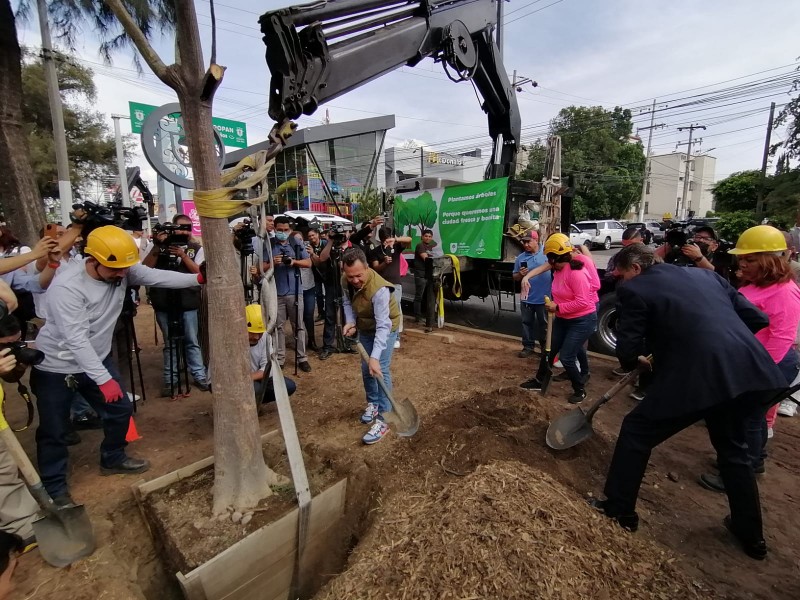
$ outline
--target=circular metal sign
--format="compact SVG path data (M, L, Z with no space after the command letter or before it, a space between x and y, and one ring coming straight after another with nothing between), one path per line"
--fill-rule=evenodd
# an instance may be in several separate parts
M168 181L183 188L194 189L190 158L182 123L179 103L172 103L161 106L149 113L142 125L141 140L144 156L153 169ZM220 171L224 168L225 148L219 133L213 129L215 147Z

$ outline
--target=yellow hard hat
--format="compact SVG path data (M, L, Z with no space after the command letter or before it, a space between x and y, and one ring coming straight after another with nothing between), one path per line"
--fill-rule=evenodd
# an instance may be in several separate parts
M787 246L785 238L781 231L774 227L767 225L758 225L748 229L741 234L736 244L735 248L728 251L730 254L741 255L768 252L779 252L787 250Z
M567 235L560 233L555 233L549 236L544 246L544 254L546 255L550 254L563 255L571 252L573 248Z
M84 252L94 258L102 265L110 268L121 269L131 267L139 262L139 251L132 237L125 231L115 226L110 225L100 227L92 231L88 236Z
M265 333L266 329L264 325L261 306L258 304L251 304L246 306L246 313L247 329L249 333Z

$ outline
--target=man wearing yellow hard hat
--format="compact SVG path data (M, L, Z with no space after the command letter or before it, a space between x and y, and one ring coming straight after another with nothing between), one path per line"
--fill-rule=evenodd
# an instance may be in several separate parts
M103 419L105 436L100 446L100 466L103 475L141 473L149 468L149 461L130 457L125 452L127 432L132 411L131 399L123 391L118 370L111 357L112 338L115 324L120 314L127 286L136 285L182 289L203 283L202 276L151 269L139 264L139 250L129 234L113 225L95 228L88 236L83 259L70 262L47 291L48 320L37 337L37 348L44 353L45 359L31 370L31 388L37 399L40 422L36 435L38 464L44 486L56 503L64 505L72 503L67 484L68 454L65 438L71 399L75 391L79 392Z
M255 395L257 403L267 403L275 400L274 389L270 376L270 366L268 344L268 336L264 325L262 309L259 304L249 304L245 312L250 350L251 378L253 380ZM289 397L296 391L296 384L292 379L283 376Z

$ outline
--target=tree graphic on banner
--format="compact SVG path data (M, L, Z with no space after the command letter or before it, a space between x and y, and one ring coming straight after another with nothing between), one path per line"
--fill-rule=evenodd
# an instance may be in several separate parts
M438 208L430 192L424 192L418 196L410 198L399 198L395 201L394 208L394 216L395 226L398 232L402 233L408 228L408 235L412 237L419 237L425 229L429 229L433 227L436 222ZM414 230L415 226L419 230L417 234Z

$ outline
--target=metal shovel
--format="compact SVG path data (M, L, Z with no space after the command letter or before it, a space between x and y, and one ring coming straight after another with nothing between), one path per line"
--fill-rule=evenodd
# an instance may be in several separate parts
M42 510L43 515L32 524L41 555L46 562L55 567L61 568L93 553L96 547L96 543L91 523L83 505L74 505L62 507L55 505L43 486L40 478L2 413L3 395L0 391L0 438L17 465L31 492Z
M640 374L642 367L640 366L624 376L610 389L597 400L585 411L579 407L559 417L550 424L546 434L546 442L549 447L558 450L564 450L572 447L582 442L593 435L592 420L597 410L636 378Z
M383 377L374 377L384 393L389 400L392 406L392 412L383 414L383 416L387 422L394 426L397 434L402 437L411 437L416 433L419 427L420 421L418 414L414 406L410 400L406 399L398 401L394 399L386 385ZM368 365L370 357L363 345L359 342L356 342L356 347L363 361Z

